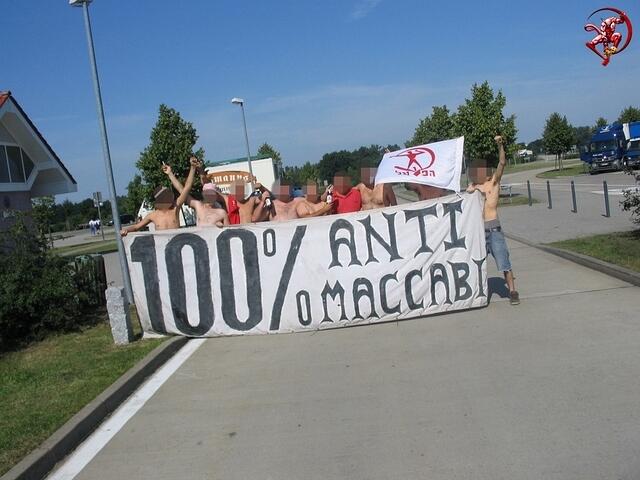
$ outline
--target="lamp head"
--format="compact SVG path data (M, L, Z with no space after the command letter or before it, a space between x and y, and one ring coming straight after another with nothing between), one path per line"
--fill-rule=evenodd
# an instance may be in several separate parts
M235 97L231 99L231 103L234 104L236 104L243 105L244 101L242 98Z
M69 0L69 4L70 6L79 7L83 6L84 3L89 4L93 1L91 0Z

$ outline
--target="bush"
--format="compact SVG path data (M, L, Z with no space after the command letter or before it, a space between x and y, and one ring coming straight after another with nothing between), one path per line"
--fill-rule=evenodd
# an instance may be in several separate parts
M633 223L640 225L640 191L637 186L635 189L623 190L624 199L620 203L624 211L631 211L631 219ZM640 181L640 173L637 173L629 169L626 172L634 177L636 181L636 186Z
M7 232L1 234L0 243L0 351L4 351L30 341L42 338L47 332L57 330L68 330L74 328L81 312L78 296L71 269L66 260L48 253L46 245L25 223L23 218L18 217L13 227Z

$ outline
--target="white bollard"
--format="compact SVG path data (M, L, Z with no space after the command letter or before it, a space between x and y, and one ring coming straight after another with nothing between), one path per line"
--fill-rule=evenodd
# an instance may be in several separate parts
M112 286L106 289L106 297L107 307L110 323L113 338L116 345L124 345L133 342L133 333L129 311L129 305L124 294L124 289Z

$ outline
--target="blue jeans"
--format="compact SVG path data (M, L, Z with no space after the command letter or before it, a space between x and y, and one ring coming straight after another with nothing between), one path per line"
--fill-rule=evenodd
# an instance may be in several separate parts
M501 227L497 227L489 229L485 229L485 233L487 254L491 254L496 261L497 269L502 272L507 272L512 270L507 246L504 235L502 232Z

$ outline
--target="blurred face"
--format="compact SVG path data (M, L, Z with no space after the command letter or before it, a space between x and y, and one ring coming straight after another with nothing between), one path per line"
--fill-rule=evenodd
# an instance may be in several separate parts
M377 172L377 168L367 167L361 169L361 181L366 185L370 187L374 185L375 183L375 177Z
M290 186L286 184L279 184L277 185L276 185L273 192L276 198L277 199L283 202L285 202L289 201L290 197Z
M155 209L160 210L164 210L168 209L172 207L175 199L174 198L172 191L167 188L163 188L155 195L155 199L154 203Z
M230 187L230 193L234 195L237 199L243 199L245 195L245 184L241 182L234 182Z
M308 201L313 203L317 203L319 198L317 185L314 183L310 183L305 186L304 189L305 196Z
M346 195L352 187L351 182L351 177L344 175L336 176L335 175L333 184L336 191L342 195Z
M470 178L473 183L484 183L492 178L493 174L493 169L482 164L471 167L469 173Z

